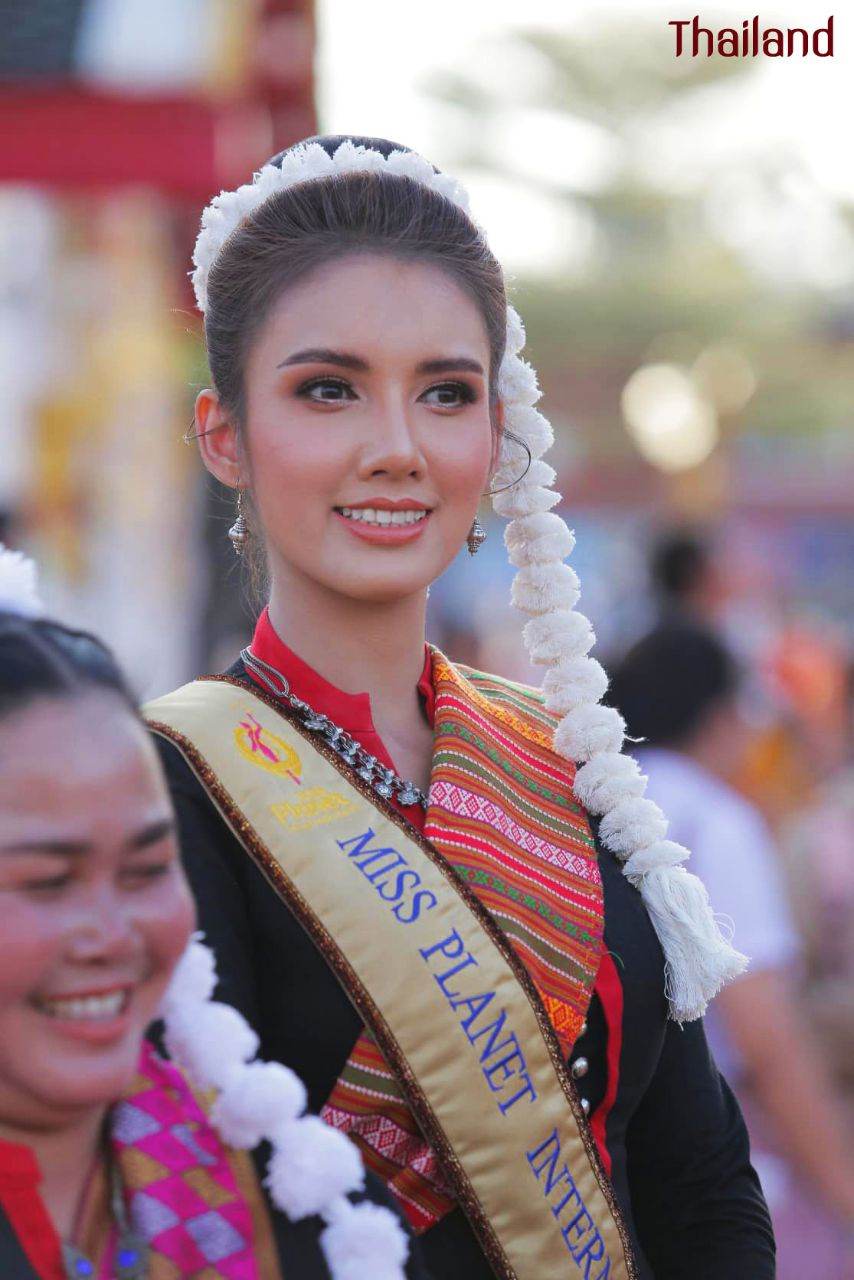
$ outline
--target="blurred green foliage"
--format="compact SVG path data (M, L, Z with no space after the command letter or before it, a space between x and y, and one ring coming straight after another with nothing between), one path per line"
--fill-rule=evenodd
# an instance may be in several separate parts
M711 343L734 343L750 361L759 379L757 392L742 412L722 422L723 432L792 433L851 432L854 371L854 280L821 285L798 272L768 272L720 234L721 200L745 183L774 211L788 201L792 178L806 181L802 158L793 150L748 157L735 146L719 161L695 168L701 177L692 183L671 182L650 163L637 164L638 145L664 123L689 128L699 103L713 113L756 72L756 64L738 59L674 59L671 36L657 23L620 21L579 35L534 31L513 36L490 74L489 50L482 50L472 70L435 79L427 90L454 113L453 159L458 166L501 174L516 183L532 183L591 222L595 248L590 271L516 279L512 293L523 313L556 423L572 420L592 458L631 450L620 421L619 396L628 375L650 358L689 364ZM514 173L512 152L500 144L502 122L516 109L560 114L598 129L616 160L603 180L586 190ZM834 206L830 215L854 233L854 208ZM507 76L515 55L533 74ZM709 215L710 202L718 198L718 226ZM554 178L560 177L561 155L554 154Z

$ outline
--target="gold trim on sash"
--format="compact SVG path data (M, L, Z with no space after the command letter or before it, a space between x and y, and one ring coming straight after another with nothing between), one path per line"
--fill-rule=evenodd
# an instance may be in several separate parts
M634 1280L637 1274L627 1234L544 1008L522 962L492 917L440 854L319 741L268 696L226 676L195 681L144 708L150 727L179 747L231 829L314 940L398 1076L419 1126L440 1156L455 1192L500 1280Z

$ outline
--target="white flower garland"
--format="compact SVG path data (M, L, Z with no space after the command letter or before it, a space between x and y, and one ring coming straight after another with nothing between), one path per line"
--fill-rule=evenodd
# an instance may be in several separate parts
M359 1150L349 1139L314 1116L304 1115L307 1091L298 1076L284 1065L257 1060L258 1036L235 1009L212 999L217 977L214 956L195 934L172 975L159 1009L165 1024L165 1041L171 1057L198 1087L218 1090L210 1119L228 1147L250 1150L266 1139L273 1147L265 1181L273 1203L294 1220L319 1214L327 1224L319 1240L333 1280L404 1280L409 1241L393 1211L368 1201L355 1205L346 1197L364 1186L364 1168ZM0 608L30 618L45 614L36 589L36 566L31 560L0 545Z
M178 1063L197 1086L218 1090L210 1119L228 1146L249 1150L265 1139L273 1146L265 1181L274 1204L294 1220L318 1214L327 1224L319 1239L333 1280L404 1280L408 1241L393 1211L368 1201L354 1206L346 1196L363 1187L365 1174L360 1152L349 1139L314 1115L304 1115L307 1091L296 1073L281 1064L257 1060L258 1036L234 1008L211 999L217 978L213 953L195 935L175 971L160 1008L165 1026L165 1042L171 1058Z
M499 371L498 390L504 406L506 428L524 441L534 459L525 477L513 484L520 462L511 440L504 439L493 484L512 486L493 496L494 511L510 520L504 536L511 564L517 569L510 596L515 606L532 617L522 632L531 661L547 668L544 681L547 708L562 716L553 734L555 751L576 765L575 794L591 813L600 817L599 838L622 861L624 874L640 890L665 955L665 986L671 1017L680 1023L702 1017L709 1001L725 983L745 970L747 960L720 934L704 885L681 865L690 855L687 849L665 838L668 824L659 807L644 797L647 780L634 760L623 753L626 724L616 709L600 705L609 683L603 667L588 655L596 637L588 620L574 609L580 595L579 577L563 560L574 547L574 537L561 517L550 510L562 500L552 488L556 472L541 459L554 440L550 422L534 407L541 395L534 369L519 354L525 343L525 328L514 307L508 306L506 351ZM215 198L204 213L194 255L193 281L200 310L206 310L208 271L230 233L270 195L302 182L355 172L375 171L410 177L449 198L468 214L469 198L461 186L415 153L395 151L389 157L346 141L330 156L319 143L304 144L285 154L281 166L265 165L250 183Z

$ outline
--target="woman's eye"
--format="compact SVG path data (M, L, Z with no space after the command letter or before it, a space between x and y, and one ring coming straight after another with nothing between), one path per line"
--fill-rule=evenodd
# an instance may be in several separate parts
M297 394L304 398L317 402L334 404L356 399L356 395L349 383L341 379L333 378L322 378L312 380L301 385L298 390Z
M453 408L474 402L477 397L473 389L467 383L448 382L435 385L427 389L420 398L423 402L433 405L434 407Z
M126 868L124 875L125 880L133 884L148 883L165 875L172 869L172 861L155 863Z
M37 893L44 892L58 891L64 889L71 882L71 877L68 873L48 878L37 879L26 882L24 886L26 890Z

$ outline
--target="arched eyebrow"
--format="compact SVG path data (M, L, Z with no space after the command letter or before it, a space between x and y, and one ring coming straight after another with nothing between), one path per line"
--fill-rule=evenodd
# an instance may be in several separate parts
M485 370L479 361L466 357L461 356L426 361L419 364L416 371L422 374L435 374L461 372L468 372L483 375Z
M1 850L5 854L39 854L66 858L84 856L92 848L87 842L58 840L20 841ZM157 820L139 829L125 842L124 849L128 852L134 852L150 847L176 831L176 820L170 817Z
M328 364L357 371L365 372L369 370L369 363L362 358L349 353L337 351L326 348L310 348L295 352L277 365L277 369L298 364L319 363Z
M301 364L320 363L362 372L370 371L369 362L354 354L326 348L308 348L294 353L281 362L275 367L280 368ZM416 367L416 373L429 375L458 372L468 372L483 375L485 370L479 361L465 356L454 356L445 358L422 361Z
M146 848L161 841L168 836L177 833L177 824L175 818L171 816L153 822L142 828L131 837L124 847L130 851L135 851Z

